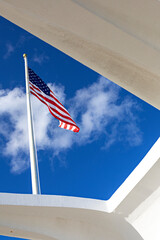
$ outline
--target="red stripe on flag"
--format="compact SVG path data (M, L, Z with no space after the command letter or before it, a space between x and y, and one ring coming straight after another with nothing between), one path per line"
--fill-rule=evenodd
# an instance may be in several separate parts
M62 106L63 111L67 113L65 114L68 114L70 117L70 115L66 109L64 107L54 95L54 94L50 89L50 96L49 97L54 99L49 101L52 101L56 104L54 101L54 100L58 103L57 106L60 107L60 110ZM30 88L36 89L38 92L42 93L42 91L33 84L30 82L29 81L30 85ZM58 105L59 103L60 105L61 106Z
M70 117L70 114L65 110L53 101L51 100L46 97L45 97L41 94L41 97L46 101L53 105L65 113ZM29 87L33 90L35 89L33 87ZM39 92L41 93L41 91ZM73 120L72 119L72 121L73 121Z
M40 78L40 82L38 82L39 85L37 86L41 86L45 91L44 92L33 83L30 80L29 83L30 89L30 93L34 95L36 97L43 103L48 107L49 111L52 115L53 116L60 121L59 127L70 130L74 132L79 132L80 129L79 128L73 120L68 112L64 107L59 101L51 90L50 89L50 94L49 96L47 91L46 93L48 94L45 94L46 89L44 89L46 85ZM32 79L33 81L33 76L36 81L37 84L37 75L34 76L34 72L32 71ZM39 81L39 78L38 79Z
M47 106L49 110L52 115L53 116L57 119L61 121L62 123L60 127L61 127L63 123L77 127L76 125L72 124L71 123L64 120L60 118L59 118L53 113L51 108L49 108L51 107L47 105L47 103L42 100L32 91L29 91L35 96L43 103Z
M39 98L42 97L42 95L36 92L35 92L33 88L30 89L32 89L31 93L38 98L41 102L45 103L48 107L52 109L52 111L53 111L59 115L59 116L71 121L73 123L71 124L77 125L75 123L70 116L66 116L62 114L58 111L50 106L46 103L47 101L46 100L44 101ZM33 93L34 91L34 95ZM40 97L38 97L39 95Z

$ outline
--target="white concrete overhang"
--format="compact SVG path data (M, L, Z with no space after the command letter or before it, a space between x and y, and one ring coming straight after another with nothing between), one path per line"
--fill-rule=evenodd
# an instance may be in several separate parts
M160 2L157 0L123 0L119 1L113 0L31 0L26 1L18 0L0 0L0 14L4 17L50 44L87 66L121 86L160 110L160 30L159 26L160 20ZM39 196L10 194L0 193L0 234L15 236L34 239L76 240L83 239L106 239L131 239L160 240L160 234L159 230L160 214L160 180L159 176L160 162L160 138L136 168L112 196L109 200L105 201L100 200L58 196Z
M0 193L0 233L4 235L35 239L55 239L59 240L92 239L110 240L127 239L151 239L152 234L159 234L155 236L160 237L159 228L160 216L156 213L160 210L157 206L160 202L160 180L159 176L160 158L160 137L137 167L133 171L124 182L110 198L108 201L101 200L62 196L32 195L16 194ZM152 213L152 217L154 217L154 224L151 229L148 222L147 213L151 211ZM146 229L147 227L149 230L149 234ZM145 238L142 236L148 236ZM158 238L153 239L158 240Z
M120 1L114 0L30 0L26 1L18 0L0 0L0 14L4 17L33 34L87 66L141 98L160 110L160 30L159 26L160 18L160 2L157 0L122 0Z

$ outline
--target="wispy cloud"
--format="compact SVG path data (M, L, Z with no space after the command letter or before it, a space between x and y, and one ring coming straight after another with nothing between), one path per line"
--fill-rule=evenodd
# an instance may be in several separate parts
M5 52L3 56L3 60L4 58L5 60L12 56L12 54L16 52L16 50L20 49L20 48L25 46L25 43L31 39L32 39L32 36L28 35L21 35L21 37L20 35L18 39L17 37L17 41L11 42L7 41L4 48L5 50ZM49 60L49 56L47 56L47 55L44 51L38 50L35 48L32 53L31 60L36 63L40 65L41 65L45 62Z
M79 146L89 144L102 136L104 140L103 145L103 149L108 148L119 140L132 146L140 145L142 141L142 134L138 126L136 114L137 108L136 103L130 98L123 100L120 99L120 88L101 77L97 82L86 88L78 90L72 99L66 99L64 92L64 88L56 85L50 84L51 89L55 92L58 98L68 106L69 112L80 128L80 132L78 134L58 128L58 120L54 119L43 104L33 97L32 100L32 104L34 115L35 130L37 149L47 149L52 151L53 156L63 152L69 149L75 144ZM5 138L5 146L3 149L3 154L11 157L11 171L14 172L19 173L25 170L28 166L28 143L25 93L21 88L16 88L12 90L0 90L0 127L0 135Z
M4 59L8 59L12 54L13 53L18 49L23 46L23 45L26 41L31 39L33 37L29 36L22 35L16 40L18 41L14 43L8 42L6 43L5 46L6 51L3 57Z
M6 58L10 57L10 55L14 52L15 48L12 44L13 43L6 43L6 52L4 56L3 55L4 59L8 59Z
M40 65L46 61L50 59L49 58L45 53L39 53L41 54L35 53L32 60Z

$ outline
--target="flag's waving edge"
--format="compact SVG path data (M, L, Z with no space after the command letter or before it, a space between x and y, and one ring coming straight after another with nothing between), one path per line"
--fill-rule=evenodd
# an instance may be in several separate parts
M75 132L79 132L80 129L79 128L73 120L68 112L64 107L59 101L55 95L37 74L35 74L33 70L29 68L28 67L29 77L29 81L30 93L31 93L35 96L43 103L47 106L50 112L53 116L59 120L59 127Z
M62 122L60 121L59 127L69 130L76 132L79 132L79 128L78 127L73 125L67 124L64 122Z

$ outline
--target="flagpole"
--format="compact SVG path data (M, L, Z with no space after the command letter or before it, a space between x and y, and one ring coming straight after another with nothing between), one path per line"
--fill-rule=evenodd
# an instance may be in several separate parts
M28 65L27 60L27 55L25 54L23 54L25 66L25 70L26 88L27 108L28 127L29 137L30 156L31 173L32 187L32 193L35 194L41 194L40 187L39 175L37 158L34 139L33 125L32 120L31 104L30 99L29 81Z

